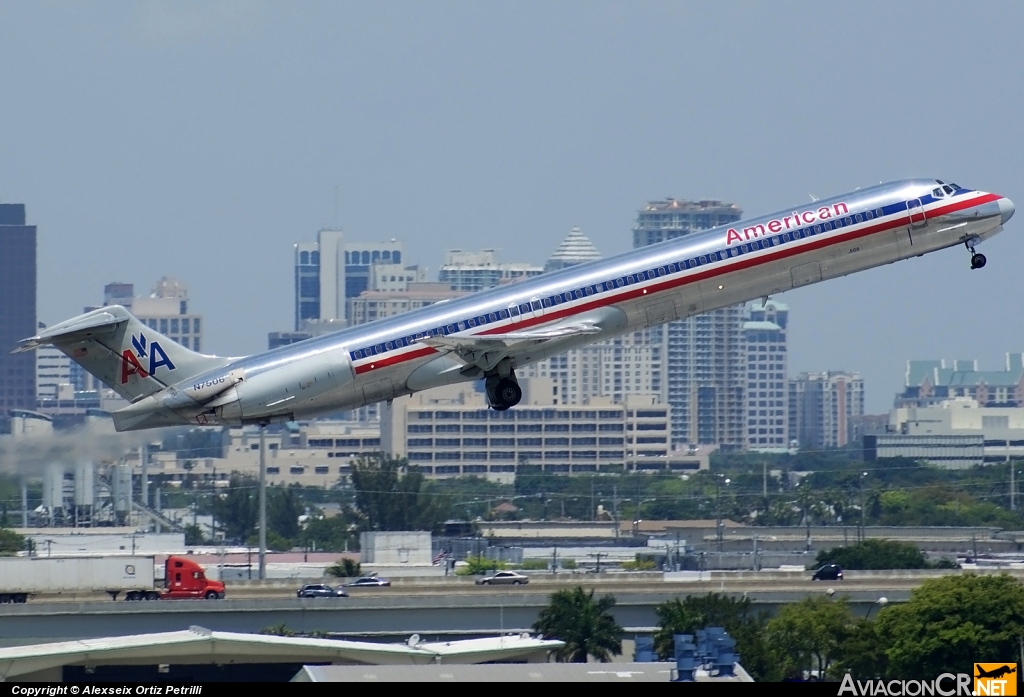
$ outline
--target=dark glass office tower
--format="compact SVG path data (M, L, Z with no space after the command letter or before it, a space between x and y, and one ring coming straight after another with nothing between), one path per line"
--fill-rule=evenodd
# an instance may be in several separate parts
M12 409L36 410L35 353L31 352L12 355L11 351L17 346L18 341L36 334L36 225L26 225L25 204L0 204L0 415L8 415Z

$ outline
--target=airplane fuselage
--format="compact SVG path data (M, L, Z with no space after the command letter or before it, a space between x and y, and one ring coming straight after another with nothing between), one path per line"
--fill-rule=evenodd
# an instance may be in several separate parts
M1001 196L922 179L878 185L727 226L715 228L373 322L231 362L177 385L177 393L221 390L198 410L193 404L179 410L169 396L158 397L168 423L237 424L295 420L378 402L445 384L497 375L508 377L518 367L619 334L770 295L965 243L970 247L998 232L1014 210L1011 202ZM511 351L490 351L487 337L527 337ZM583 324L587 330L531 340L532 333ZM155 406L142 401L123 409L125 419Z

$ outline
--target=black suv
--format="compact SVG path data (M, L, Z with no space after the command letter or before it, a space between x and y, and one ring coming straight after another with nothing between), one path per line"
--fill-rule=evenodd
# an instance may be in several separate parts
M325 584L308 584L301 587L297 592L297 598L304 598L329 597L347 597L347 593L342 586L335 588Z
M841 567L836 564L827 564L816 571L812 576L812 580L821 580L825 581L830 580L843 580L843 572Z

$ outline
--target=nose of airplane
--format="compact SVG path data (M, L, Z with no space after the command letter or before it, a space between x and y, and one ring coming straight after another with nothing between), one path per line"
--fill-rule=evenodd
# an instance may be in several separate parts
M1001 216L1001 222L1004 224L1015 214L1015 207L1013 203L1010 199L1004 197L999 199L998 204Z

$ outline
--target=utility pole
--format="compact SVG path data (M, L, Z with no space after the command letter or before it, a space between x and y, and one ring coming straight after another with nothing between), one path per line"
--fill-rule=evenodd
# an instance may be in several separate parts
M634 472L636 476L637 480L636 504L633 528L634 537L639 534L640 509L641 503L641 482L639 473L634 467Z
M595 485L594 480L595 479L591 478L591 504L590 508L591 512L591 520L596 522L596 512L595 489Z
M1016 496L1015 473L1015 462L1009 460L1010 470L1010 510L1016 510Z
M552 567L552 575L557 574L557 544L555 544L553 548Z
M148 444L141 445L141 496L143 505L149 509L150 503L148 489Z
M763 478L762 495L764 499L767 499L767 462L763 460L762 464L763 470L762 472Z
M266 577L266 473L265 450L265 431L266 425L261 423L259 427L259 540L259 569L258 578L263 581Z
M859 542L863 542L865 537L866 530L865 529L865 515L864 484L864 478L868 475L865 471L860 478L860 519Z
M620 529L617 505L618 500L617 495L617 484L613 484L613 518L615 525L615 537L618 538L620 533Z

